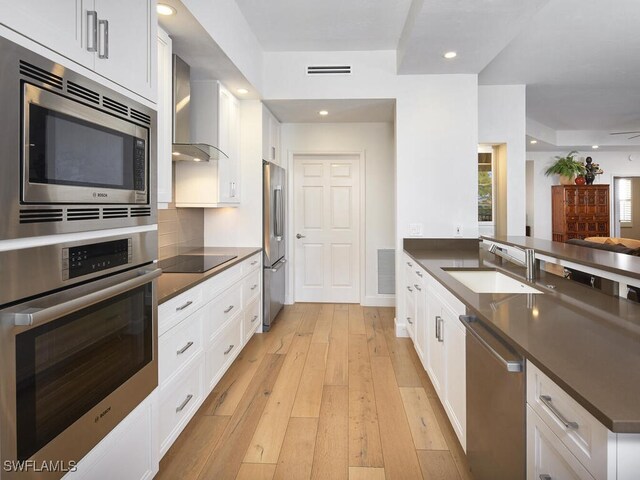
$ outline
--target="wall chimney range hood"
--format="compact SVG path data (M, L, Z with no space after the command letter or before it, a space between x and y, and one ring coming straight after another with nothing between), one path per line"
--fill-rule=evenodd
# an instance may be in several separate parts
M191 95L190 76L190 66L174 53L173 58L173 131L172 160L177 161L201 161L205 162L218 160L223 158L229 157L217 147L206 143L193 142L191 136L191 122L190 99Z

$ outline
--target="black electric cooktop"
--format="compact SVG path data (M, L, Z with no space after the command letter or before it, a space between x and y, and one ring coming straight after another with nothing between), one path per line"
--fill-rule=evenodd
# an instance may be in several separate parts
M160 268L166 273L202 273L225 263L236 258L236 255L206 255L181 255L162 260L159 263Z

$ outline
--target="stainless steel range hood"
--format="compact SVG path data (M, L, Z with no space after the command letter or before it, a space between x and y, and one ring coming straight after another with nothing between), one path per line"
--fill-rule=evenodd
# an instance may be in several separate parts
M204 143L193 142L191 135L191 122L190 99L191 95L190 76L190 66L174 53L173 58L173 101L174 105L173 116L173 134L172 155L173 161L213 161L229 157L215 146Z

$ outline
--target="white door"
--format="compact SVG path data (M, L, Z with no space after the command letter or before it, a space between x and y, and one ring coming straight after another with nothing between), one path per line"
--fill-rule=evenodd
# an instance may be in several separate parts
M360 273L360 155L294 155L294 229L291 240L295 243L295 302L334 302L359 303Z

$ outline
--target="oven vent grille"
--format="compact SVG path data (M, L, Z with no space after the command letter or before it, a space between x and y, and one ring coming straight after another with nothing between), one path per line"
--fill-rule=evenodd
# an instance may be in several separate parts
M69 208L71 209L67 209L67 221L86 220L100 219L100 208L77 208L73 209Z
M103 208L102 215L103 219L118 218L125 218L129 216L128 208L124 207L119 208Z
M63 79L59 76L31 64L20 59L20 73L25 76L59 89L63 89Z
M307 75L351 75L351 65L326 65L324 66L307 66Z
M149 207L132 207L130 212L130 216L133 217L150 216L151 214L151 208Z
M67 92L82 98L95 104L99 104L100 98L99 94L76 83L71 81L67 81Z
M117 112L126 116L128 116L128 107L121 103L111 99L103 96L103 105L104 107Z
M20 210L20 223L26 224L27 223L58 222L63 220L63 209L34 209L30 210L26 210Z
M131 118L137 120L146 124L149 125L151 124L151 117L148 115L131 108L130 114Z

